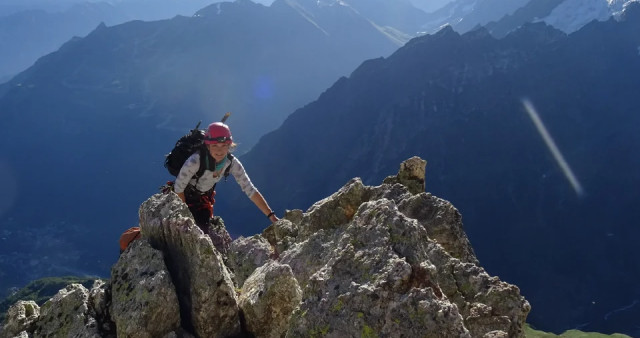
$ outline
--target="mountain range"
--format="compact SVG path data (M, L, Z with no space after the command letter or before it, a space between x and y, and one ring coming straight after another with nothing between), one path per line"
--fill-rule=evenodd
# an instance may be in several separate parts
M591 20L604 20L620 11L624 3L632 0L591 0L587 3L582 0L539 0L535 1L519 0L515 1L497 0L444 0L440 1L404 0L382 0L368 1L358 0L338 1L320 1L318 4L338 3L352 8L381 27L409 37L415 37L423 32L434 33L446 25L451 25L456 31L463 33L480 25L486 25L494 36L501 37L525 23L541 20L568 33L576 30ZM193 0L176 2L171 0L153 1L147 0L92 1L71 0L54 2L40 1L3 2L0 6L0 71L0 83L7 81L13 76L33 64L38 58L56 50L65 42L76 36L84 36L101 23L111 26L132 20L155 20L166 19L179 15L192 16L197 10L211 3L207 0ZM253 1L266 5L272 4L273 0Z
M134 20L143 20L148 21L166 19L179 15L191 16L198 10L210 4L210 0L190 0L186 1L158 0L153 1L145 0L95 1L68 0L70 1L21 1L17 2L5 1L0 6L0 83L8 81L12 77L34 64L37 59L56 50L66 42L75 37L84 37L102 23L110 26Z
M434 33L446 25L451 25L458 33L464 33L481 26L486 26L495 37L502 37L526 23L533 22L544 22L567 33L574 32L592 20L605 21L610 17L618 14L623 8L624 4L635 0L518 0L514 1L494 0L455 0L428 15L420 29L428 33Z
M315 101L291 114L279 129L264 136L252 150L241 157L254 182L276 210L307 208L313 201L329 194L353 175L359 175L365 183L376 182L393 171L395 162L412 154L427 159L427 191L449 198L464 214L466 229L480 261L492 272L519 285L532 306L531 323L557 332L575 327L602 332L624 332L638 336L636 322L640 292L636 282L640 265L634 242L640 234L634 224L639 215L634 205L640 198L640 124L638 96L640 63L640 5L632 2L618 20L596 21L569 35L543 23L529 24L499 40L482 28L461 35L448 28L437 33L414 39L389 57L369 60L356 69L348 78L341 78ZM220 198L216 206L230 229L247 233L258 231L265 223L261 216L247 211L252 208L233 184L221 185L218 196L238 196L234 198Z
M43 10L25 10L0 18L0 51L0 82L8 81L12 77L32 65L38 58L56 50L65 42L75 36L84 36L92 30L101 22L124 22L124 17L115 8L105 3L99 4L88 4L77 5L63 12L55 13L50 13Z

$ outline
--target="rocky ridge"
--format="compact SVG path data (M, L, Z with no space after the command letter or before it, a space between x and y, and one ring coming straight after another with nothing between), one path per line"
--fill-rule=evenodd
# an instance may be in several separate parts
M260 234L234 240L226 254L222 254L195 224L186 206L173 194L156 194L143 203L140 209L140 224L143 236L126 250L112 268L110 282L98 281L90 290L79 284L69 285L40 307L33 302L20 301L10 308L0 337L227 337L241 336L272 337L326 336L331 337L524 337L523 328L530 306L515 286L488 275L479 264L463 230L460 213L449 202L424 192L426 162L416 157L402 163L399 173L378 186L365 186L359 178L354 178L332 195L316 203L306 211L292 210Z

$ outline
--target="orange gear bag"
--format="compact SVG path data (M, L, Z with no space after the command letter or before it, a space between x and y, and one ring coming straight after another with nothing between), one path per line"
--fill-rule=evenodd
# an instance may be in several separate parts
M128 229L120 236L119 245L120 243L120 253L124 252L128 245L135 240L139 239L141 236L140 227L132 227Z

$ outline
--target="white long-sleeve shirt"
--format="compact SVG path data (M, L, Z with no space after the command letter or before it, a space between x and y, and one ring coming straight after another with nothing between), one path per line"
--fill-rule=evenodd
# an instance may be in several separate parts
M254 193L258 191L252 183L240 161L235 156L231 162L228 157L222 169L218 172L218 176L214 176L214 171L206 170L198 181L194 177L200 167L200 155L197 151L189 157L185 162L175 180L174 189L175 193L183 193L189 183L195 186L198 191L205 192L211 189L220 179L224 177L224 173L228 166L231 165L230 173L235 179L243 191L250 199Z

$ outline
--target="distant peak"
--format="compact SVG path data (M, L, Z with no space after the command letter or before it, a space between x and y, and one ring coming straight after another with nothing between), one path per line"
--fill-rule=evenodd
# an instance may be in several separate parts
M442 28L434 34L432 35L437 36L442 36L452 34L458 34L453 29L451 25L448 24L442 27Z
M478 27L462 35L463 36L467 38L476 39L478 39L493 38L493 37L487 29L486 27L482 26L478 26Z
M627 21L640 20L640 0L632 0L625 3L621 12L616 13L616 18L620 21Z
M506 39L515 40L534 41L540 43L552 42L560 39L566 37L566 34L560 30L543 22L537 22L533 23L526 23L513 32L507 35Z

